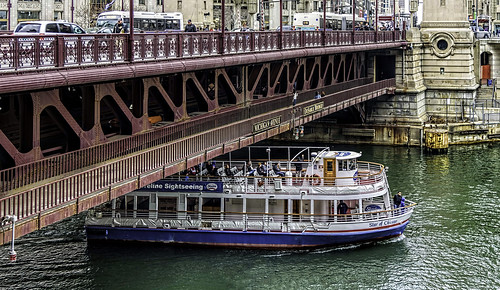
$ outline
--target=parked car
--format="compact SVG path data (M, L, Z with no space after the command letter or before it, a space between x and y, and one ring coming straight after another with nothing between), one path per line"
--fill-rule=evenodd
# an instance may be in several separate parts
M283 31L288 31L295 30L291 27L293 26L289 26L285 25L284 27L283 25ZM280 27L279 25L276 29L276 31L280 31Z
M41 35L50 34L85 34L86 32L85 30L76 24L62 21L28 21L19 23L14 30L14 35L33 34L37 34Z
M488 31L483 29L482 27L478 26L476 31L476 26L471 26L473 33L474 31L474 36L477 38L489 38L491 37L491 33Z
M242 28L235 28L231 31L234 32L251 32L255 30L250 28L244 27L240 27Z

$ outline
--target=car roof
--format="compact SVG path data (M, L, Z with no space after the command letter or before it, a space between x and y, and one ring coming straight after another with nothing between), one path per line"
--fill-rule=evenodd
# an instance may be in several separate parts
M38 21L24 21L19 23L18 26L19 24L32 23L37 23L41 24L48 23L71 23L64 20L52 21L40 20L36 20Z

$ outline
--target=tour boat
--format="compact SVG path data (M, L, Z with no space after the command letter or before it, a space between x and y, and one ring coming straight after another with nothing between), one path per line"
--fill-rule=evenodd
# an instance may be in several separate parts
M382 164L360 161L361 153L350 151L335 151L328 148L309 147L305 148L291 147L253 146L248 148L248 157L209 161L200 165L195 169L156 182L114 200L106 207L90 211L85 223L88 240L157 242L174 244L248 248L309 248L359 243L384 239L401 235L407 226L416 204L403 198L404 204L395 205L390 191L385 168ZM255 171L251 164L260 164L260 169Z

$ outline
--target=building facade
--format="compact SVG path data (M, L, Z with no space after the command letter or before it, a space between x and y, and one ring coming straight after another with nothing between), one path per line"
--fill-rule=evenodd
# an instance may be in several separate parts
M109 6L108 10L129 10L130 0L0 0L0 30L12 30L20 21L41 20L63 20L76 23L85 28L93 27L98 14L105 11L105 6ZM185 23L189 18L198 28L207 27L217 29L221 29L222 0L177 0L173 1L157 0L134 0L134 11L164 12L182 12ZM245 26L256 30L265 29L275 29L279 26L280 0L225 0L225 20L226 28L230 30ZM356 14L365 18L372 23L375 15L376 0L327 0L325 6L327 12L331 12L352 14L353 1L355 1ZM292 26L294 12L302 12L323 11L324 2L320 0L281 0L282 6L283 26ZM406 0L378 0L379 15L392 15L395 4L398 16Z

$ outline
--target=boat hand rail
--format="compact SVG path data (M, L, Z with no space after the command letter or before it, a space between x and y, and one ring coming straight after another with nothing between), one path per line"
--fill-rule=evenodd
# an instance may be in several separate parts
M335 180L347 180L355 178L360 177L364 178L365 180L376 179L376 180L381 179L385 169L384 165L374 162L358 161L358 176L338 177L322 177L322 179ZM280 176L275 175L271 176L260 175L254 176L244 175L240 174L239 176L227 176L223 173L224 174L220 176L212 175L196 176L192 175L188 177L191 177L197 181L228 181L223 179L224 177L229 178L246 178L250 179L254 178L273 179ZM285 176L280 178L288 179L292 178L295 180L306 180L311 179L314 177L298 176ZM184 181L186 177L185 175L175 175L177 176L168 177L163 180L173 180ZM282 169L283 172L289 171L293 171L295 170ZM231 162L236 164L236 161ZM226 164L223 161L222 164Z
M381 210L359 213L337 214L321 214L299 213L274 213L252 212L231 212L209 211L182 211L160 210L117 210L106 209L99 212L102 217L114 217L118 219L125 218L148 218L186 220L207 219L221 220L222 216L226 220L238 220L243 218L250 221L273 219L273 221L285 221L290 218L294 218L305 219L309 221L327 222L336 221L340 219L344 221L375 220L382 218L395 217L402 215L412 210L418 204L407 200L408 206L387 210ZM95 217L98 212L89 211L89 215Z

